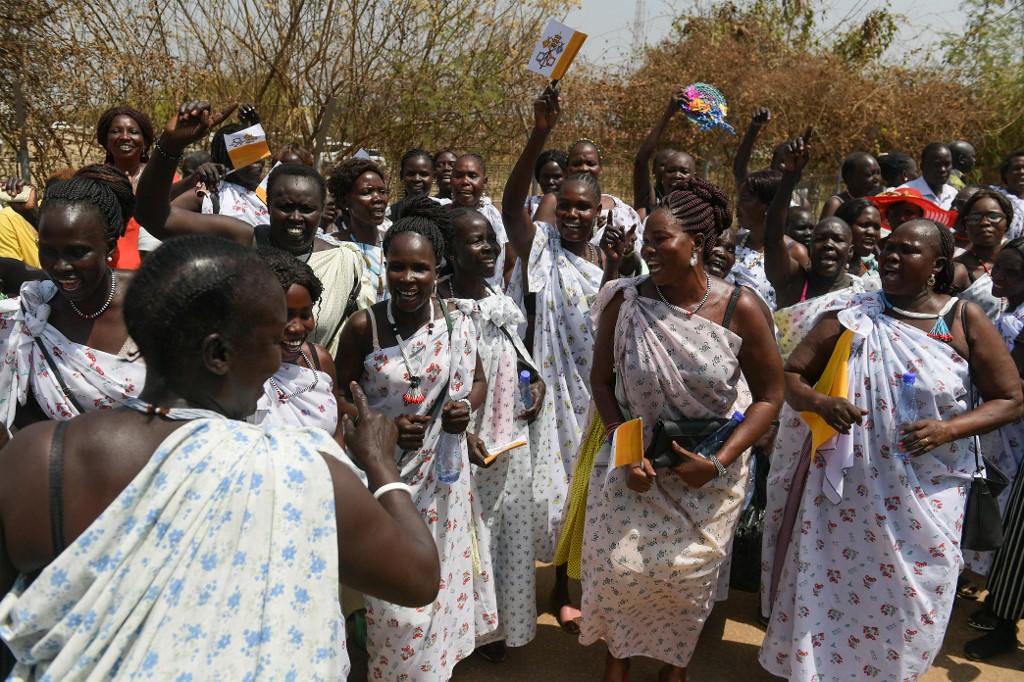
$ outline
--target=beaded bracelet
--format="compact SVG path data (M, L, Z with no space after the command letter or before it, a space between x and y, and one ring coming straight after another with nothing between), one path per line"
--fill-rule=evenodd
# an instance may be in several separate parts
M468 398L461 398L452 401L458 403L464 403L471 414L474 408Z
M413 497L413 491L410 486L402 482L393 482L381 486L372 494L377 501L385 494L389 492L399 490L408 493L410 497Z
M182 159L182 155L177 155L177 156L167 153L163 148L158 138L154 143L155 148L157 152L167 159L176 163Z

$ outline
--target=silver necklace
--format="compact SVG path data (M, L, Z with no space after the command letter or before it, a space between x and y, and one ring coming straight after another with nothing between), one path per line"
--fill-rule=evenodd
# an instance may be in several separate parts
M674 309L681 312L688 317L695 315L708 301L711 289L711 278L706 276L706 290L704 296L698 305L691 311L689 311L679 306L674 305L667 300L660 288L653 280L651 280L662 302Z
M91 320L99 317L106 311L113 301L116 292L117 280L114 270L108 269L110 276L110 290L106 301L96 312L87 314L82 312L73 301L68 300L68 302L76 313L82 318Z
M309 386L301 388L289 394L284 391L275 380L272 375L269 379L269 383L276 393L280 403L285 403L288 399L304 393L312 391L318 384L319 378L318 374L314 369L314 378L312 382ZM309 369L313 369L313 363L301 347L299 353Z

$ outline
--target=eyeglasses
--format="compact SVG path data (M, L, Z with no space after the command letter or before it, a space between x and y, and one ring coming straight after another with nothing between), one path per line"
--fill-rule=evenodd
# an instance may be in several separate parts
M985 213L971 213L964 218L965 224L974 225L980 224L983 218L987 220L989 223L994 224L1006 219L1006 217L1003 213L997 212L989 212Z

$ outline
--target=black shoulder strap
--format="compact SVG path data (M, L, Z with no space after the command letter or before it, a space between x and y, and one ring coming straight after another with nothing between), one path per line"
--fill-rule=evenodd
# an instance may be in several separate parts
M57 380L63 394L80 415L86 412L80 404L67 385L53 360L45 344L37 335L34 339L55 379Z
M51 535L52 544L55 556L60 555L66 547L64 524L63 483L63 452L67 421L58 421L53 432L49 455L49 503Z
M957 305L952 306L950 310L943 316L943 320L952 335L952 331L957 313L960 312L962 326L966 337L967 330L966 315L966 306L965 302L961 300Z
M268 223L254 226L254 239L256 244L261 245L266 245L270 244L270 235L271 227Z
M314 366L313 368L317 371L322 371L322 369L317 350L315 346L311 343L307 343L311 354L310 358Z
M453 321L446 301L438 297L437 298L446 323L449 337L451 339L453 331Z
M724 317L723 318L722 326L728 329L730 325L740 294L740 285L735 285L728 302Z

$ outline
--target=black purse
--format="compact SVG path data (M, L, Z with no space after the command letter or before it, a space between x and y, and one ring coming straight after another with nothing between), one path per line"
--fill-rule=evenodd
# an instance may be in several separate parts
M975 447L976 469L967 498L961 540L961 549L975 551L988 551L997 549L1003 544L1003 528L998 497L1010 483L1009 478L992 462L981 454L980 439L974 435ZM977 404L976 387L972 378L970 391L971 409ZM962 304L961 320L965 335L967 336L966 304Z
M752 593L756 593L760 590L762 541L764 526L764 519L767 502L767 480L769 472L769 456L757 447L752 450L751 461L754 468L753 480L754 490L750 504L741 513L736 529L733 541L729 588Z
M708 420L659 420L654 427L651 443L645 451L645 458L650 459L653 469L678 466L684 461L682 457L676 453L672 447L672 443L677 443L683 448L692 452L708 437L729 421L727 417Z

